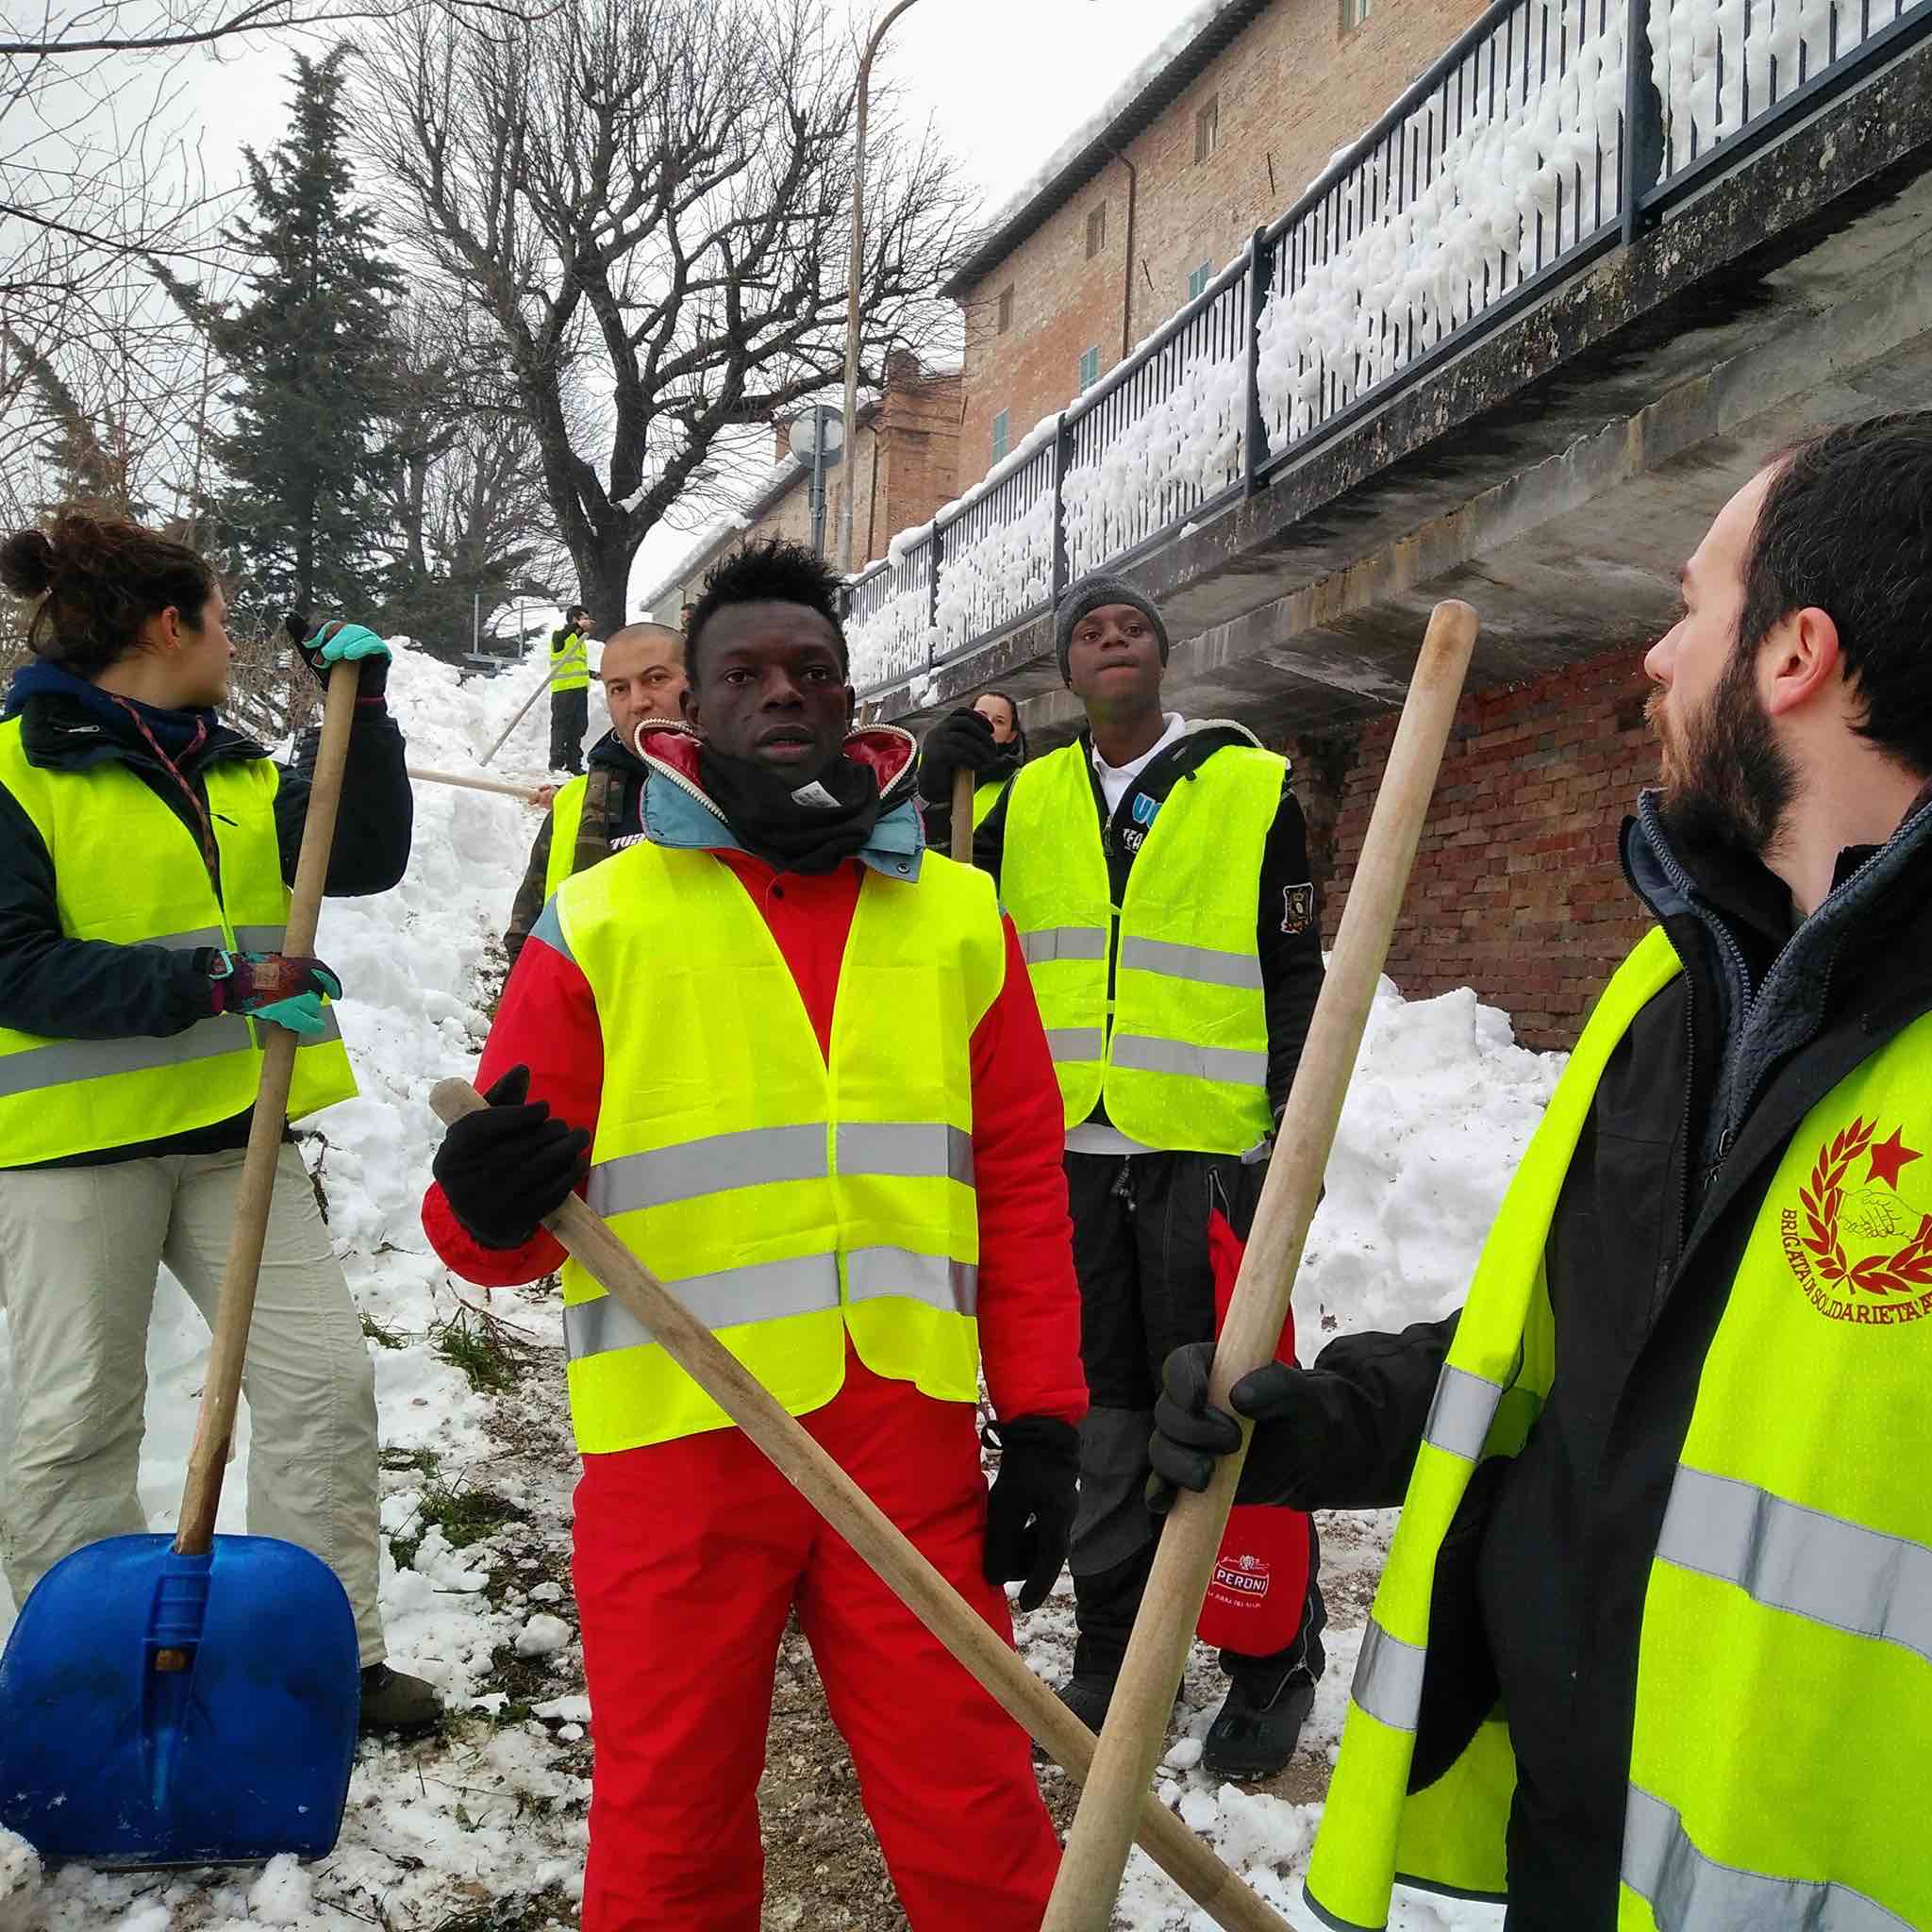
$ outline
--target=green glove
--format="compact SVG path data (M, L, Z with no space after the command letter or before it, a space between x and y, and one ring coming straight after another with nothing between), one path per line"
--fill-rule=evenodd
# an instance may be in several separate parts
M304 621L292 615L285 621L285 630L318 681L325 686L333 665L350 659L362 665L358 694L365 700L381 694L392 655L389 644L366 625L333 619L310 629Z

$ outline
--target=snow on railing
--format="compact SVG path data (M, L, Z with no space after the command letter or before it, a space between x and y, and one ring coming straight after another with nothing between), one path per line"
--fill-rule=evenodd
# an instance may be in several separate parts
M867 694L907 682L923 704L932 671L1048 608L1073 576L1141 557L1238 491L1257 492L1274 471L1607 248L1724 166L1932 24L1932 0L1499 0L1214 283L1063 412L1041 420L1007 458L928 526L904 533L850 589L854 681ZM1634 43L1651 54L1634 77L1625 52Z
M1103 383L1077 406L1077 419L1069 421L1071 453L1062 482L1068 570L1075 577L1197 515L1208 502L1241 486L1246 417L1247 279L1239 263L1232 277L1213 286L1145 356L1129 359L1119 379Z
M1663 172L1667 177L1690 166L1719 142L1740 132L1813 78L1912 11L1924 9L1928 0L1650 0L1648 28L1655 81L1665 108Z
M1413 108L1357 149L1349 164L1274 237L1274 274L1259 326L1259 398L1274 457L1405 369L1453 333L1601 232L1621 215L1621 128L1624 92L1624 11L1607 0L1520 0L1492 17L1487 32L1448 67Z

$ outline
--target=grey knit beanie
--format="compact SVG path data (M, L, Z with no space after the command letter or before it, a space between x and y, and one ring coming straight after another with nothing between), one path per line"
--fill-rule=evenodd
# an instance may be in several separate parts
M1170 641L1162 617L1154 604L1122 576L1092 573L1071 584L1056 608L1056 633L1058 660L1063 682L1071 686L1069 658L1073 630L1080 620L1094 609L1110 605L1131 606L1146 617L1155 635L1163 666L1169 659Z

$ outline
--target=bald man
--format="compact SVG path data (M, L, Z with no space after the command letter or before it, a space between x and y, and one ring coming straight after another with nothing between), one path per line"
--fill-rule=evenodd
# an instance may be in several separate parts
M647 769L632 750L637 725L645 719L678 721L685 678L683 638L674 627L641 622L620 628L605 644L598 673L612 727L589 752L587 773L558 789L532 849L526 875L517 894L504 943L512 966L545 903L563 880L636 841L642 833L642 799Z

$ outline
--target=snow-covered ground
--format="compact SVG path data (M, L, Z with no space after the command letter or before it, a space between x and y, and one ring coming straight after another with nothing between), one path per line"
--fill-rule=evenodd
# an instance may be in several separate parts
M436 1079L471 1071L485 1024L475 1000L538 821L505 797L421 785L409 874L392 893L327 906L318 948L344 979L341 1021L364 1091L319 1118L304 1150L326 1189L332 1232L374 1344L384 1457L382 1607L395 1660L437 1681L462 1717L441 1740L360 1753L340 1848L318 1866L202 1874L42 1874L26 1849L0 1833L0 1932L216 1932L258 1925L425 1932L535 1932L572 1925L585 1840L588 1713L564 1562L573 1469L562 1417L559 1310L545 1291L491 1295L454 1282L429 1254L416 1214L440 1131L426 1102ZM1388 987L1376 1005L1296 1296L1304 1358L1332 1333L1429 1317L1457 1303L1493 1206L1553 1085L1557 1061L1516 1048L1506 1018L1464 992L1407 1005ZM1221 1688L1201 1652L1160 1786L1169 1801L1277 1904L1295 1900L1319 1805L1215 1785L1192 1766ZM154 1528L174 1526L207 1339L183 1292L163 1275L150 1341L148 1425L140 1489ZM443 665L403 652L390 685L416 764L471 770L540 674L462 682ZM1317 1793L1336 1745L1365 1607L1388 1541L1389 1518L1336 1517L1324 1524L1324 1567L1332 1600L1328 1673L1292 1774ZM1136 1853L1116 1923L1136 1932L1181 1932L1208 1924ZM1035 1669L1057 1678L1072 1647L1071 1598L1062 1591L1021 1625L1021 1643ZM494 770L523 776L541 770L548 723L541 702L496 758ZM1403 1903L1395 1924L1412 1931L1492 1925L1492 1911L1416 1900ZM485 1395L460 1364L478 1337L512 1373L509 1388ZM246 1414L220 1526L244 1527ZM791 1924L848 1924L844 1900L806 1897ZM465 1498L513 1507L502 1522L465 1517ZM0 1429L9 1396L4 1320L0 1322ZM13 1615L0 1588L0 1634Z

